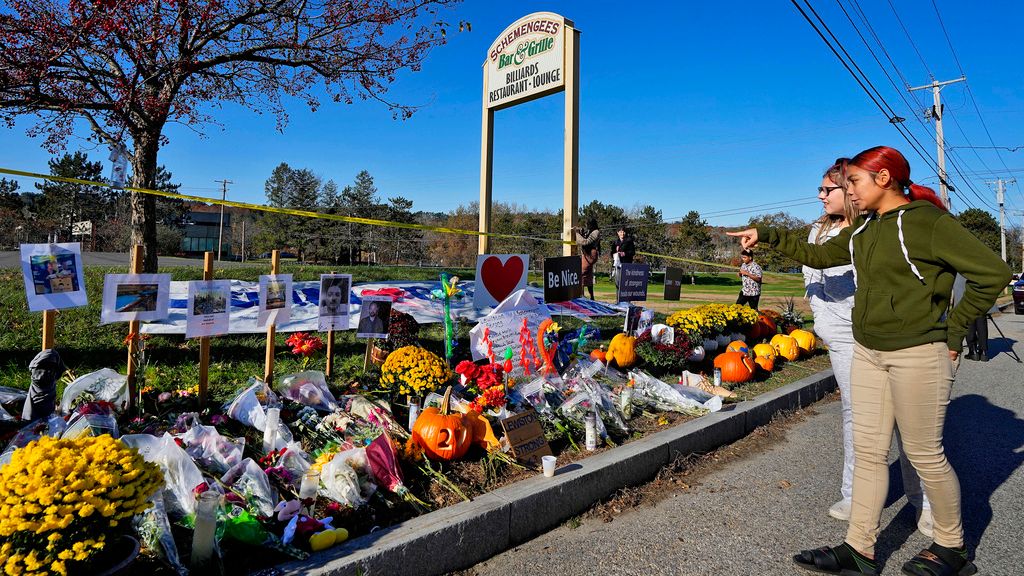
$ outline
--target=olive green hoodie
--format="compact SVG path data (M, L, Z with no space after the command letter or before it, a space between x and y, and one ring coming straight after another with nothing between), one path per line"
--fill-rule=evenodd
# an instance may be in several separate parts
M960 351L970 321L987 313L1012 276L1009 267L950 214L923 200L917 200L880 215L875 213L859 218L835 237L822 245L809 244L803 235L767 227L757 227L759 241L810 267L821 269L854 263L856 286L852 317L854 338L864 347L882 351L892 351L928 343L946 341L950 350ZM947 316L952 285L958 272L968 280L964 295Z

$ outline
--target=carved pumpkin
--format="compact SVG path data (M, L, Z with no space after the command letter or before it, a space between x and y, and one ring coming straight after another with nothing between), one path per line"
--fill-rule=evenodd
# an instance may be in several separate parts
M756 371L756 366L753 361L743 352L725 352L716 357L714 361L714 367L721 369L722 376L722 380L726 382L741 383L750 380Z
M478 412L471 410L463 415L463 419L466 424L472 431L472 443L477 445L489 451L500 448L500 443L495 435L488 419Z
M816 340L815 336L812 332L800 329L797 329L792 331L789 335L795 339L802 352L809 355L815 348L816 344Z
M754 345L753 351L756 357L761 358L761 357L768 358L774 360L778 354L776 350L772 345L764 343Z
M771 344L779 355L789 360L795 360L799 357L800 349L796 339L791 336L782 334L778 334L771 339Z
M748 356L752 356L752 352L745 342L737 340L732 342L727 346L726 351L733 351L740 352Z
M593 360L600 361L605 364L606 360L606 353L603 346L592 351L589 356Z
M608 347L606 354L607 363L610 364L614 362L618 367L624 369L632 367L637 362L637 356L635 352L635 337L620 333L613 337Z
M421 412L414 424L411 437L422 447L427 457L442 460L452 460L460 458L466 454L473 440L473 435L471 429L464 420L464 415L450 413L449 406L452 389L450 385L446 390L440 408L428 407Z
M775 356L773 355L771 356L759 356L754 359L755 363L759 366L764 370L771 373L774 369Z

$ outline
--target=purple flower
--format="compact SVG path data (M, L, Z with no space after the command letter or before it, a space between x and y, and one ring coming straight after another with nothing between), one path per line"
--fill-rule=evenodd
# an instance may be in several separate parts
M211 417L210 421L213 426L219 426L228 423L228 417L222 414L216 414Z
M171 399L172 395L170 392L163 392L158 395L157 401L158 399L158 402L165 402Z

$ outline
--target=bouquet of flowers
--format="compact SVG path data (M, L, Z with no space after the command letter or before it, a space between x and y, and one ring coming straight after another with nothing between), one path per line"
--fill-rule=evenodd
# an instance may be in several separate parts
M636 339L636 353L641 357L648 368L658 372L676 372L684 370L688 355L694 350L689 338L684 332L676 331L673 342L669 344L653 341L650 330Z
M5 494L5 505L0 507L0 562L7 574L68 574L69 570L81 570L90 559L110 541L130 527L131 518L151 506L150 496L163 485L163 478L158 466L145 461L139 453L107 435L70 440L61 440L43 437L16 451L9 464L0 469L0 493Z
M504 388L504 370L500 363L491 363L481 366L465 359L456 366L455 372L459 374L468 396L474 398L470 403L471 409L481 413L488 409L499 409L505 406L507 401Z
M376 342L376 346L388 352L391 352L403 347L417 345L418 341L420 326L413 316L407 313L401 312L392 308L390 316L390 321L387 338Z
M380 385L384 390L393 391L407 395L423 395L437 389L451 379L452 374L444 360L426 349L416 346L405 346L390 354L382 367Z
M324 347L323 341L317 336L301 332L295 332L285 342L287 345L292 347L291 353L302 358L302 370L305 370L309 363L313 354Z

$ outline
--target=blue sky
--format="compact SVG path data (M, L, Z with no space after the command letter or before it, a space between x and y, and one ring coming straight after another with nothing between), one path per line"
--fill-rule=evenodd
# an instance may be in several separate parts
M914 181L935 184L934 173L881 114L789 1L688 2L532 1L503 2L469 0L449 14L449 21L471 21L472 32L451 34L447 45L432 51L420 73L404 73L389 93L392 99L424 106L411 120L394 120L384 106L374 102L323 106L313 114L295 100L285 132L276 131L273 117L230 106L216 112L224 127L205 126L206 139L181 126L170 126L160 157L187 193L219 198L218 179L232 179L229 198L262 204L264 181L279 162L310 169L344 187L363 168L372 174L383 197L402 195L413 200L415 209L444 211L478 199L482 64L492 40L515 19L535 11L554 11L572 20L581 31L580 204L596 199L625 207L651 203L669 220L693 209L709 215L709 224L742 225L762 204L807 200L785 210L805 220L819 215L820 206L812 202L821 174L833 159L882 143L901 149L910 159ZM1024 53L1018 42L1024 2L935 0L975 98L973 102L962 83L944 89L945 130L953 161L969 176L974 190L994 206L994 191L984 182L998 175L1024 177L1024 151L961 148L965 146L1024 146ZM563 96L559 94L496 113L494 200L557 210L561 204ZM922 58L917 55L886 0L859 0L859 5L901 73L914 86L961 75L929 0L893 1ZM811 0L814 7L933 158L935 154L933 127L922 125L887 80L835 2ZM49 154L25 133L27 119L0 136L0 166L46 173ZM954 210L984 205L949 166L952 180L971 204L953 196ZM1006 200L1010 209L1024 209L1022 187L1011 185ZM913 103L932 103L927 91L906 97ZM990 142L973 104L975 100L992 137ZM93 150L92 159L106 161L106 152ZM70 140L69 151L86 143Z

